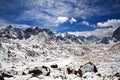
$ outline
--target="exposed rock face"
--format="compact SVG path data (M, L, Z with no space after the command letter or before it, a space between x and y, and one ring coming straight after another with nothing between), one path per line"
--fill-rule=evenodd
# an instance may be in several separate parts
M24 31L25 35L25 39L27 39L31 37L32 35L36 35L41 31L43 31L37 27L34 28L28 28Z
M63 38L68 39L72 42L76 42L75 43L81 44L81 42L79 38L77 36L69 34L66 33L65 37Z
M120 41L120 27L118 27L113 33L112 37L116 39L113 41Z
M5 28L0 29L0 37L5 37L9 39L23 39L24 38L24 34L22 30L18 28L14 28L10 25Z
M100 42L100 43L105 44L109 44L110 42L109 43L110 38L108 37L104 37Z

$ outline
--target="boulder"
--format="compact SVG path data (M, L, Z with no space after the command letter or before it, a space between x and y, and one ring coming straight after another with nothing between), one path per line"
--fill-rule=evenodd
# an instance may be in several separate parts
M92 62L89 62L79 68L77 72L78 76L82 77L84 73L85 74L87 72L94 72L94 73L98 72L98 71L96 67Z
M3 73L2 76L3 77L9 77L7 78L12 77L14 76L12 75L7 73Z
M69 74L73 74L77 75L77 71L69 67L67 69L67 73Z
M48 67L44 66L40 67L36 67L32 69L30 69L28 73L31 74L33 75L31 76L39 76L40 75L49 76L50 72L50 69Z
M58 65L57 64L53 64L52 66L51 64L51 68L58 68Z
M0 80L6 80L1 76L0 76Z

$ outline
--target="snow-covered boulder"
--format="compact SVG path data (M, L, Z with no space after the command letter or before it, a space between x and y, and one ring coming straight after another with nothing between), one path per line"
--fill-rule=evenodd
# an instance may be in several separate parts
M94 73L98 72L97 68L96 67L93 63L89 62L85 64L86 65L81 66L77 72L80 77L83 77L81 76L87 72L94 72Z

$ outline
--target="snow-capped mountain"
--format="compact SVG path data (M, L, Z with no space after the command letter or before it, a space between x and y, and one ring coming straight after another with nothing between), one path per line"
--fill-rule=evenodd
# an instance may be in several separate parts
M48 29L41 29L37 27L28 28L25 30L23 30L19 28L15 28L10 25L8 26L0 29L0 38L15 39L20 39L20 40L24 39L28 39L32 41L42 42L43 44L43 42L48 43L55 43L59 44L61 42L69 44L70 43L84 44L84 43L88 44L89 42L89 44L94 43L96 44L97 43L109 44L111 40L112 41L119 41L120 39L119 34L120 30L120 26L119 28L115 30L110 28L111 29L106 29L102 31L101 29L93 31L85 32L81 33L83 32L75 32L77 33L70 32L64 33L57 35L53 33L53 32Z
M62 37L61 35L61 38L59 34L59 36L56 36L53 32L48 29L41 29L37 27L28 28L25 30L23 30L19 28L15 28L10 25L8 26L7 26L4 28L0 29L0 38L14 39L18 39L23 40L21 39L26 39L37 42L40 42L45 43L43 42L48 43L52 43L52 42L56 43L63 42L68 44L71 43L80 43L79 39L75 36L70 36L66 35L66 37ZM63 38L65 39L62 39Z
M117 41L117 43L109 44L107 42L111 40L111 36L110 39L108 36L103 38L103 39L99 37L94 35L86 36L70 34L69 33L56 35L51 31L48 29L41 29L37 27L29 28L28 27L25 31L19 28L15 28L11 26L6 26L8 27L2 28L0 30L0 80L119 80L120 76L120 70L119 65L120 67L119 60L120 62L119 55L120 57L119 51L120 45ZM96 41L101 41L101 43L105 43L106 44L102 44L96 43L98 44L93 44L93 42L98 42ZM117 38L113 36L112 36L112 38Z

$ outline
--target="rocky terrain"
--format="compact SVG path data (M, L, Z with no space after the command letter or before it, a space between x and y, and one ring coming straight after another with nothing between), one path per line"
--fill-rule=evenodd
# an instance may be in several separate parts
M69 34L61 35L57 35L52 32L48 29L41 29L37 27L29 28L25 30L19 29L20 28L15 28L10 25L8 26L0 29L0 76L0 80L120 80L120 45L119 40L120 40L119 36L120 28L119 28L113 32L113 33L110 37L98 38L99 37L93 35L88 37L82 36L83 37Z

